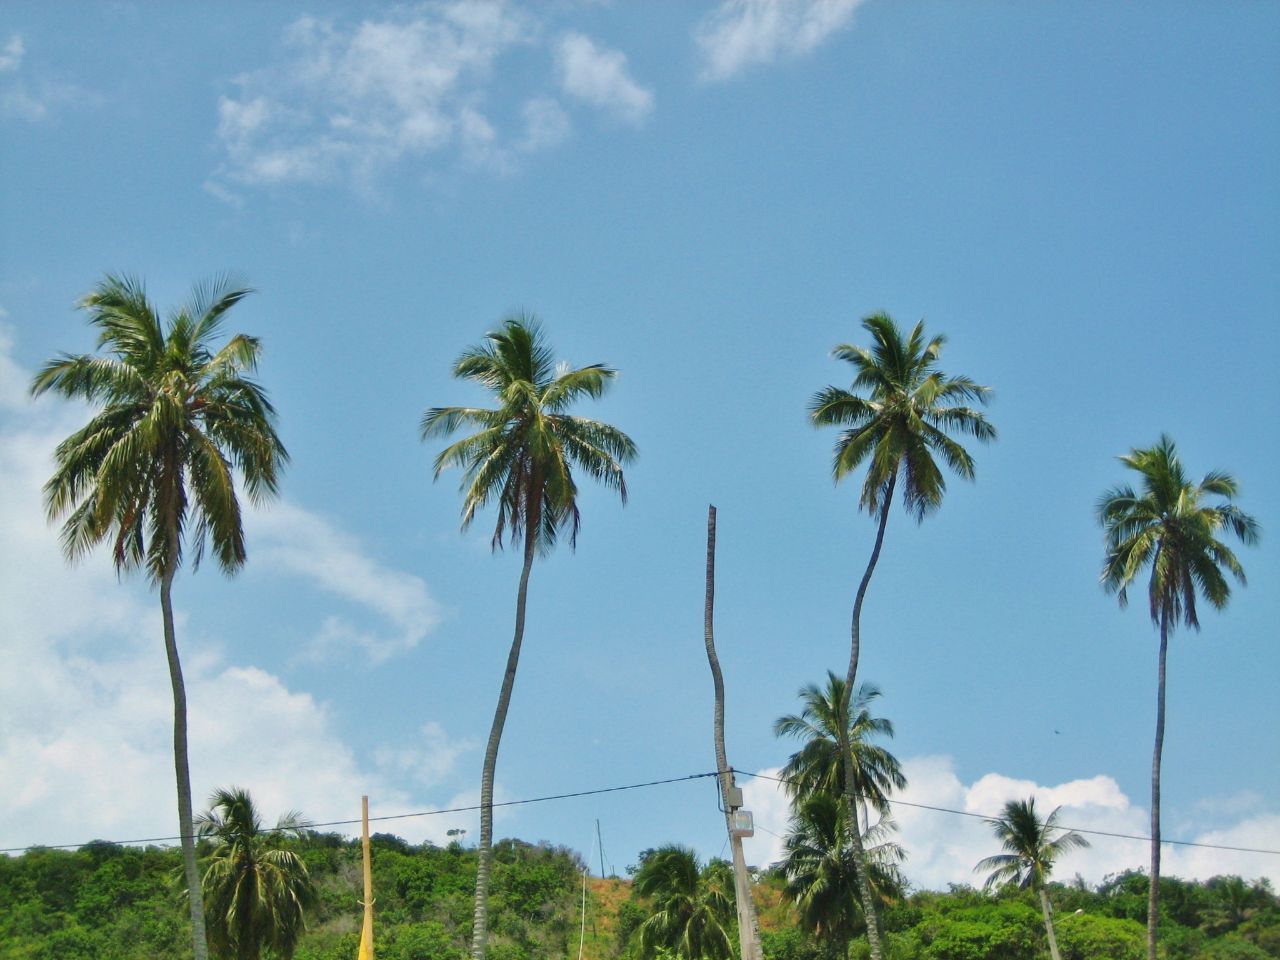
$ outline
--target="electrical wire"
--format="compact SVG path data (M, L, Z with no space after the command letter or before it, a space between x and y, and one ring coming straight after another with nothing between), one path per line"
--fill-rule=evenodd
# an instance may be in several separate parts
M719 776L719 770L677 777L493 803L494 808L518 806L640 789ZM34 844L0 849L0 853L19 853L38 847L49 849L76 849L94 842L103 842L121 846L181 841L181 836L164 836L115 841L87 841L79 843L49 844ZM1257 848L1162 838L1163 844L1237 852L1280 856L1280 850ZM465 806L371 817L371 823L476 811L482 808L479 804ZM1003 820L1003 818L940 806L889 798L889 804L984 820ZM1151 837L1079 827L1057 826L1060 830L1111 838L1150 842ZM321 827L346 826L360 823L359 818L300 823L291 828L267 827L261 832L273 832L283 829L313 829ZM729 768L735 774L784 784L795 783L792 779Z
M1004 821L1003 817L987 815L938 806L902 800L890 797L888 801L891 805L908 807L950 814L989 821ZM1164 844L1240 852L1280 856L1280 850L1263 849L1162 838L1160 843ZM1151 837L1055 824L1055 828L1063 831L1122 839L1150 842ZM738 774L785 784L794 783L793 779L774 776L762 773L750 773L746 771L734 771Z
M717 776L716 771L617 786L599 788L517 800L494 802L492 808L507 807L604 794L671 784ZM0 848L0 853L19 853L37 847L48 849L75 849L93 842L103 842L121 846L154 843L168 843L181 840L182 836L165 836L115 841L87 841L79 843L49 844L33 844L18 847ZM475 811L482 809L480 804L443 809L370 817L370 823ZM261 832L268 833L286 829L290 830L361 824L360 818L299 823L287 828L279 827L264 828Z

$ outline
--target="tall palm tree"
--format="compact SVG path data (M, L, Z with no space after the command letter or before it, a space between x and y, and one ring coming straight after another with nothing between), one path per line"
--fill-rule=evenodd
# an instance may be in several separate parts
M936 367L946 338L938 335L926 342L922 321L905 337L891 318L883 313L866 317L861 324L873 339L870 349L848 344L837 345L832 355L853 365L856 372L850 389L830 386L814 394L808 410L814 426L843 426L834 450L833 475L837 484L867 462L859 505L879 520L873 549L856 593L852 612L850 660L846 678L843 712L848 716L848 700L855 688L860 649L860 615L867 589L881 551L890 507L900 481L905 509L919 521L940 506L947 484L934 458L937 454L953 472L966 479L974 478L973 458L948 432L955 432L989 442L997 432L981 412L968 405L987 402L990 390L963 376L946 376ZM845 737L841 747L847 758L845 788L851 809L857 793L850 743ZM868 938L872 960L882 960L877 923L869 923ZM875 915L876 905L864 877L858 885L867 916ZM858 830L851 833L859 864L864 862Z
M735 914L732 868L724 861L713 861L701 869L693 850L677 845L668 845L646 853L635 875L633 889L637 894L651 900L653 913L639 926L641 955L649 959L664 951L683 960L729 960L733 956L731 932Z
M317 899L304 861L282 843L287 838L299 838L304 834L299 813L291 812L281 816L273 830L264 831L248 791L233 787L215 792L210 799L211 809L196 819L199 836L213 842L202 885L208 913L209 939L216 955L225 960L260 960L264 950L282 958L290 958L305 928L305 912Z
M1060 829L1056 826L1060 808L1056 808L1042 823L1038 818L1033 797L1023 801L1007 801L1000 818L987 820L1006 852L983 859L975 866L975 872L991 872L984 883L987 889L1003 883L1014 882L1021 889L1031 889L1037 892L1040 899L1052 960L1061 960L1057 944L1047 883L1055 862L1059 857L1073 849L1089 847L1088 841L1075 832L1063 833L1055 839L1049 838Z
M846 728L855 764L854 775L860 830L866 831L868 824L865 807L869 805L882 815L889 813L889 793L906 788L907 781L895 756L871 740L877 737L894 737L892 721L871 715L871 704L883 695L878 687L869 683L860 684L848 704L854 718L844 723L840 720L845 688L844 679L829 671L825 689L809 683L797 693L804 705L801 713L782 716L774 724L774 735L791 737L803 741L802 747L790 757L781 774L792 799L802 799L819 792L839 795L844 789L844 767L840 744L840 728Z
M838 955L846 955L852 939L870 926L859 898L858 863L852 841L851 819L838 784L835 792L817 790L795 800L782 865L787 881L784 894L797 906L801 928L834 946ZM868 864L869 884L878 903L890 903L901 897L905 883L898 867L906 856L900 845L890 839L898 826L886 816L871 828L862 832L862 844Z
M1139 474L1141 490L1123 484L1106 492L1097 505L1098 519L1105 529L1106 552L1100 581L1108 592L1116 592L1121 606L1127 606L1128 589L1144 568L1151 566L1147 592L1150 618L1159 631L1156 726L1151 778L1152 797L1148 919L1148 960L1156 959L1160 854L1160 778L1165 719L1166 657L1169 632L1181 622L1199 631L1197 595L1203 596L1216 609L1226 608L1231 590L1224 570L1243 585L1247 582L1242 565L1219 536L1225 530L1247 545L1258 542L1259 524L1232 503L1238 492L1238 482L1226 472L1212 471L1195 484L1188 478L1171 439L1163 434L1154 447L1133 450L1119 461Z
M191 534L197 567L208 543L223 572L232 574L245 563L246 551L235 479L237 472L250 501L257 504L274 495L287 454L274 429L274 411L262 388L251 377L261 352L258 339L237 333L219 347L214 344L227 312L251 291L220 281L197 287L189 303L175 310L163 324L138 280L108 276L79 304L98 333L98 353L55 357L36 374L30 391L37 396L50 391L99 407L87 424L56 447L56 471L43 489L50 521L66 518L60 539L67 558L78 560L104 539L110 541L117 571L143 567L159 591L174 706L174 751L180 831L196 960L207 958L202 899L194 845L187 740L186 697L176 640L170 590L183 556L184 534Z
M491 545L498 550L506 537L514 544L523 540L524 561L518 589L514 633L485 754L481 784L481 823L474 919L471 950L475 960L483 960L487 941L487 901L491 862L493 781L498 750L514 683L523 638L528 583L535 555L549 551L563 531L574 545L580 524L573 467L617 491L625 504L627 491L622 465L635 457L635 447L629 436L609 425L567 413L575 399L600 397L617 372L601 364L574 369L557 366L537 320L520 314L506 319L499 330L487 334L482 344L465 350L453 366L453 376L476 383L493 392L495 408L445 407L428 409L421 421L421 437L447 436L467 426L476 431L447 446L434 460L436 479L446 468L461 467L464 497L462 528L467 528L481 508L496 502L497 522Z

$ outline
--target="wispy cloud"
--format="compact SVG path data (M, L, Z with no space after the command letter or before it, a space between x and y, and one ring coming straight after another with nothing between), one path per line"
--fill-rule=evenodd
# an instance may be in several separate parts
M47 119L57 107L79 99L96 99L91 95L72 84L31 77L25 66L27 50L22 34L13 33L0 47L0 118L33 122L38 122Z
M576 32L557 33L549 27L547 9L516 7L504 0L472 0L468 2L432 2L397 8L394 13L353 23L304 16L285 30L280 60L235 78L235 91L218 100L216 135L225 159L206 185L207 192L232 204L242 201L235 188L278 184L346 182L372 189L385 171L409 165L459 164L506 173L517 168L525 156L560 145L571 134L570 101L603 110L635 126L653 111L654 93L631 76L625 55Z
M855 10L866 0L723 0L717 9L707 16L695 31L695 39L703 59L702 78L713 81L723 81L736 76L749 67L804 55L816 48L831 35L851 23Z
M364 650L375 664L415 648L439 621L439 608L423 581L417 576L389 567L370 556L356 539L323 518L285 500L251 514L248 519L256 560L263 568L303 577L322 590L364 608L359 624L337 613L325 617L305 656L322 659L353 647ZM370 612L389 629L374 630L368 624Z
M601 47L582 33L571 32L562 37L556 49L556 62L561 85L566 94L602 109L608 110L629 123L637 124L643 121L653 109L654 97L652 92L638 84L629 74L626 56L622 52Z

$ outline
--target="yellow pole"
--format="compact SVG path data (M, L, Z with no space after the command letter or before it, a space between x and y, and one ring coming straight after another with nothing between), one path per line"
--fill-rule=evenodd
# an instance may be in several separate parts
M358 960L374 960L373 935L373 903L368 805L368 796L362 796L362 834L364 909L363 925L359 949Z

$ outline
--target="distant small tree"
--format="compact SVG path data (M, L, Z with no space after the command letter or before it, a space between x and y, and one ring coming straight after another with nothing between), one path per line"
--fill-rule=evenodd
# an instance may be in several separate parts
M639 928L641 955L646 958L668 956L685 960L729 960L733 957L732 934L735 916L734 885L731 868L723 861L713 861L701 869L692 850L675 844L644 852L634 878L634 892L650 901L652 910Z
M1047 886L1048 878L1057 859L1070 850L1089 847L1088 841L1075 832L1064 832L1054 840L1050 837L1060 829L1056 826L1060 808L1054 809L1042 823L1036 815L1034 797L1021 801L1009 801L1005 806L1002 817L985 821L991 826L1006 852L980 860L974 872L990 872L985 884L988 889L998 884L1014 882L1022 889L1031 889L1039 894L1052 960L1061 960L1056 938Z
M315 894L306 865L296 853L283 846L283 839L300 837L303 832L297 812L282 816L273 830L264 830L248 791L234 788L217 791L211 798L211 809L196 819L198 835L213 842L202 884L207 910L206 921L210 944L216 956L229 960L260 960L265 950L284 958L290 958L305 928L305 911L315 902Z

